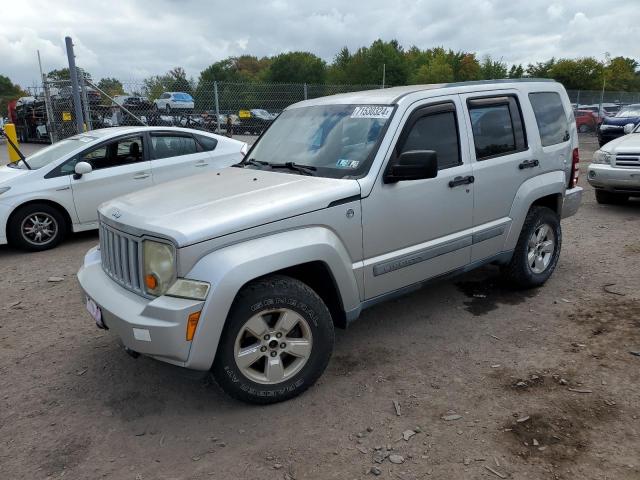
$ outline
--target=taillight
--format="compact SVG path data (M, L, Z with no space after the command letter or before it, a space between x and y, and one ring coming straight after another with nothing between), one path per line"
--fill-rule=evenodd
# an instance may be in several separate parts
M570 177L569 179L568 188L573 188L577 186L579 175L579 152L578 148L574 148L572 154L572 163Z

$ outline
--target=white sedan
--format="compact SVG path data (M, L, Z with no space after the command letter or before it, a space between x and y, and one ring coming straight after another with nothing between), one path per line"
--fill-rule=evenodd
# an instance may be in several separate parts
M17 162L0 167L0 245L9 243L27 250L38 251L55 247L69 231L77 232L98 228L97 209L100 204L116 197L164 182L229 166L240 161L248 150L246 143L202 131L170 127L117 127L89 131L66 139L45 148Z

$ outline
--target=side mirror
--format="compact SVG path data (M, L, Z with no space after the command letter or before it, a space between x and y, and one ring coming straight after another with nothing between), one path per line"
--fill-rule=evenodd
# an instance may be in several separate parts
M623 130L625 135L628 134L632 133L635 127L635 124L631 123L629 123L625 125Z
M437 153L432 150L413 150L404 152L398 157L392 160L387 168L384 178L384 183L394 183L400 181L426 179L436 177L438 172Z
M74 172L75 172L74 177L76 180L80 178L84 175L89 173L92 172L92 167L88 162L80 161L75 165Z

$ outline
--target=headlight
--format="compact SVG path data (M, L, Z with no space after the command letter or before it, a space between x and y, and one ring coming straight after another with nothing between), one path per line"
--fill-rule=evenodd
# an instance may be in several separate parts
M611 159L612 155L611 153L603 151L604 150L598 150L594 153L593 158L593 163L604 164L610 164Z
M181 298L200 300L206 300L210 285L208 283L204 282L186 279L177 279L167 292L166 295Z
M144 240L143 245L144 281L146 293L156 296L160 296L167 292L176 277L175 258L175 250L172 245L148 240Z
M4 194L5 193L10 190L11 187L0 187L0 195Z

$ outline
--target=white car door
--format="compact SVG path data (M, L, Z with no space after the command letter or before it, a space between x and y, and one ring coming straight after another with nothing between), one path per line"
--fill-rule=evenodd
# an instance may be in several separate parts
M142 134L136 134L119 138L91 148L77 156L76 161L85 161L92 165L93 171L78 178L74 175L70 181L77 213L80 223L84 224L97 222L97 210L99 205L106 201L125 194L140 190L153 185L152 173Z
M214 163L211 156L191 134L180 132L151 132L151 150L151 165L154 183L156 184L204 172L213 168Z

